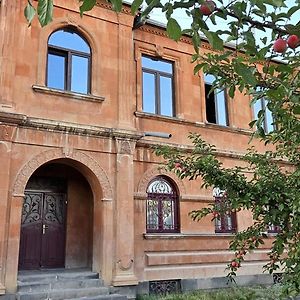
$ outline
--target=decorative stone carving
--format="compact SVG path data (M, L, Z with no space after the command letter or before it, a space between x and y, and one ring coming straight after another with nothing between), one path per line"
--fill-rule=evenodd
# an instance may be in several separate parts
M125 266L124 265L121 259L117 261L117 263L119 267L122 271L127 271L132 268L134 260L132 259L131 258Z
M10 126L6 125L0 125L0 140L5 141L11 141L13 136L15 127Z
M164 47L163 47L160 45L156 45L156 55L159 57L163 57L164 51Z
M139 195L145 194L150 181L155 177L160 175L164 175L170 178L174 181L177 186L179 190L179 194L181 195L185 195L186 193L186 189L182 181L173 173L166 170L160 166L156 166L149 169L144 173L139 182L137 191Z
M65 158L66 156L61 149L51 149L43 152L35 156L28 161L22 168L17 175L13 188L13 195L20 195L24 194L25 187L30 177L37 168L50 161L56 159ZM88 155L82 152L77 150L68 153L68 158L72 159L81 163L87 167L97 178L102 190L103 195L103 199L107 201L113 199L113 192L108 177L106 173L100 166L96 160Z
M132 155L134 154L135 146L136 142L131 140L125 139L116 139L117 147L118 154L125 154Z

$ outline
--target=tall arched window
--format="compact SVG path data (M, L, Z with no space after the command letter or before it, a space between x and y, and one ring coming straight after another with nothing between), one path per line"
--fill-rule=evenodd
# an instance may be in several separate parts
M147 189L147 226L146 231L149 233L164 233L179 232L180 227L179 224L179 210L178 195L175 188L173 186L165 177L159 176L151 181Z
M71 28L67 28L61 29L51 34L48 41L48 50L47 73L46 85L51 88L52 88L70 91L86 94L90 93L91 52L90 47L86 40Z

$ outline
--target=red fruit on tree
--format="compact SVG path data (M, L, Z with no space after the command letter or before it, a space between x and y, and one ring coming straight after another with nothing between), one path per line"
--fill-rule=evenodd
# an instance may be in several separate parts
M215 211L214 210L213 215L216 219L217 218L219 217L219 212Z
M231 263L231 267L236 268L238 268L240 266L238 262L236 261L232 261Z
M180 162L176 162L175 165L176 168L181 168L181 163Z
M300 38L296 35L292 35L287 39L287 43L290 48L294 49L298 46L300 45Z
M199 9L202 14L208 16L216 9L216 5L214 1L208 0L207 1L202 4L201 4Z
M284 53L286 51L287 47L287 41L281 38L280 38L275 41L273 46L273 50L278 53Z

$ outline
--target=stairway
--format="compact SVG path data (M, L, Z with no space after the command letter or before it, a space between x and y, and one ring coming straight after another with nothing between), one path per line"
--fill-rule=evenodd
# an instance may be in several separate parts
M62 300L66 299L73 300L127 300L127 297L119 294L110 294L110 291L108 287L104 286L103 280L99 278L99 274L86 270L75 270L51 270L29 271L20 271L18 277L18 291L16 295L16 300Z

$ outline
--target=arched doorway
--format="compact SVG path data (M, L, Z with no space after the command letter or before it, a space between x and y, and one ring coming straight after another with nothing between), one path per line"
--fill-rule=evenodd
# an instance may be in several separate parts
M89 184L84 176L76 169L62 160L56 160L41 166L33 173L27 183L25 190L25 194L22 211L19 259L19 270L47 268L92 268L93 228L93 194Z

